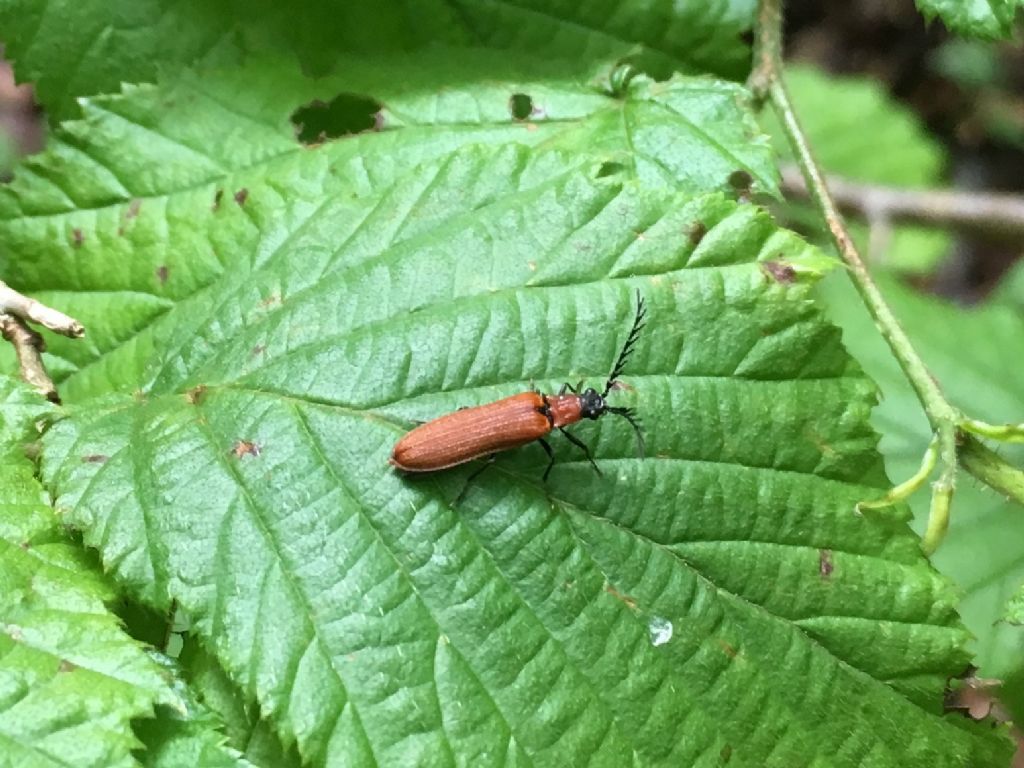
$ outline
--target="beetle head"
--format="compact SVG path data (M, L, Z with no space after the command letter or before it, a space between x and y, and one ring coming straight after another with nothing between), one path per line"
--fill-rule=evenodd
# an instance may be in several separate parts
M604 399L602 395L592 388L589 388L580 394L580 403L581 415L583 418L596 419L603 415L607 407Z

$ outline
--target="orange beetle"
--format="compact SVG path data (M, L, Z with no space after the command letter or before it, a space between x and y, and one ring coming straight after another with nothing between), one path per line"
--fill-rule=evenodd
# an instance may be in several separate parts
M554 463L554 455L545 437L556 428L582 451L595 470L601 474L587 446L564 428L585 418L597 419L606 413L618 414L630 423L637 435L640 457L644 455L644 441L634 409L609 406L605 399L614 387L643 327L646 310L642 296L637 292L637 315L602 394L591 388L581 391L565 383L556 396L535 391L520 393L488 404L461 409L423 424L406 433L396 444L389 461L394 466L407 472L429 472L447 468L524 445L537 440L550 458L543 477L546 481Z

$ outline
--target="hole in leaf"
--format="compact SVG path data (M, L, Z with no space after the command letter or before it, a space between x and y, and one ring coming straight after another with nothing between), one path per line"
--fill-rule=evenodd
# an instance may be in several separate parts
M534 109L533 100L528 94L516 93L511 96L509 100L509 109L513 119L519 121L523 121L529 118L533 113Z
M622 173L626 170L626 166L622 163L609 161L602 163L595 174L596 178L601 178L616 175Z
M733 188L737 195L744 197L749 196L753 182L751 175L747 172L743 170L737 170L729 175L728 180L729 185Z
M379 130L382 125L380 111L384 105L369 97L351 93L340 93L328 103L317 100L296 109L292 114L290 119L296 130L298 140L305 145L314 144L348 135L352 135L372 130Z

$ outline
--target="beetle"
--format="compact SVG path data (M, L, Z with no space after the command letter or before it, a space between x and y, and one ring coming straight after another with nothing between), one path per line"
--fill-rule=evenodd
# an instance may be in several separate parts
M388 463L405 472L418 473L441 470L537 441L546 452L549 462L543 476L545 482L554 464L554 453L545 438L556 428L581 450L597 473L601 473L587 446L564 428L585 418L595 420L607 413L613 413L626 419L636 432L640 457L644 456L644 441L635 409L608 405L606 399L609 393L619 386L618 378L634 348L644 324L647 308L638 290L636 314L630 331L601 393L590 387L580 392L582 381L575 388L566 382L555 396L534 390L517 394L483 405L464 408L419 425L404 435L394 447ZM485 468L486 463L470 480Z

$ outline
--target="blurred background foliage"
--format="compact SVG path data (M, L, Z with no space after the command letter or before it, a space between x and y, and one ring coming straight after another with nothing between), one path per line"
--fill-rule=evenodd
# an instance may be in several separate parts
M787 4L788 82L813 148L826 171L850 181L899 189L954 189L966 194L1019 196L1018 204L1024 204L1024 57L1019 42L1021 30L1009 41L963 40L952 35L939 23L926 23L911 2L799 2ZM887 298L925 360L955 404L995 421L1020 421L1024 413L1024 268L1021 238L977 227L966 233L930 226L873 221L850 215L851 230L870 260ZM1024 580L1024 510L963 474L960 479L949 538L933 559L937 567L955 579L964 592L963 617L977 638L975 648L982 675L1004 680L1002 699L1020 721L1024 715L1024 630L1006 610ZM848 281L839 274L826 281L820 293L834 321L843 327L845 343L880 386L881 402L874 415L890 476L900 481L914 472L930 432L913 394ZM790 201L775 210L790 226L824 243L822 226L808 206ZM928 492L922 489L911 501L919 526L927 514ZM764 120L785 163L790 155L771 117ZM1024 450L1003 449L1002 454L1020 466Z

